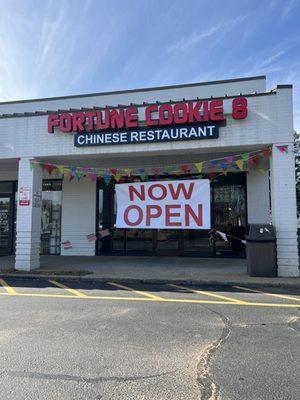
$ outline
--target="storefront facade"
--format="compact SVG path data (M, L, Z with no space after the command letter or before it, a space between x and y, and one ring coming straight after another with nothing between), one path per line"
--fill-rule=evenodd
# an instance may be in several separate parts
M295 176L294 174L292 85L278 85L273 91L266 91L266 77L252 77L240 79L167 87L0 103L0 128L2 144L0 154L0 255L16 254L16 269L30 270L38 267L40 254L84 255L141 255L211 257L245 257L245 247L243 241L247 223L271 223L276 227L277 243L278 275L283 276L299 276L296 216ZM116 182L194 179L210 178L211 229L123 229L114 227L116 214L115 186ZM226 243L214 230L230 234L230 240ZM109 229L109 235L101 237L99 231ZM95 234L97 240L88 240L87 235ZM240 165L238 160L246 155L246 159ZM63 165L71 172L66 174ZM71 246L62 246L67 241Z

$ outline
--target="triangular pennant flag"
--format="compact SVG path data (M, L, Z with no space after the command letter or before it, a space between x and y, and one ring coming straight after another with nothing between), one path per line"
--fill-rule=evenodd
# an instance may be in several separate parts
M213 180L211 181L215 180L215 176L214 172L210 171L212 172L209 172L209 176L210 180Z
M191 168L188 164L185 164L181 165L181 168L184 173L189 173L191 169Z
M127 176L130 177L131 175L131 169L127 168L124 169L124 170Z
M276 148L282 153L288 153L288 145L276 145Z
M270 149L268 148L266 148L262 150L262 153L265 159L268 160L270 156Z
M57 165L57 170L60 174L64 174L64 166L60 165Z
M242 158L246 163L249 159L249 153L243 153L242 156Z
M242 170L243 170L244 160L242 159L238 159L240 160L236 160L235 162L239 169Z
M75 174L78 180L79 182L80 180L80 179L84 177L84 172L80 170L77 170Z
M219 161L217 160L212 160L211 163L213 167L216 167L217 166Z
M232 164L233 162L233 158L234 160L233 156L228 156L226 157L225 158L225 159L228 164Z
M117 173L115 176L116 183L117 181L118 183L121 178L121 174Z
M221 168L224 170L222 171L227 171L228 167L228 164L227 164L223 162L222 164L221 162Z
M249 158L249 165L251 162L251 165L255 166L253 167L258 167L259 163L259 156L257 155L255 155Z
M56 168L57 167L51 164L43 164L43 169L47 170L49 174L50 176L51 174Z
M200 174L202 171L203 166L203 162L197 162L199 163L195 163L195 165L197 169L197 170Z
M113 168L111 169L110 170L111 174L114 176L117 174L118 170L119 169Z
M93 183L94 182L97 180L98 174L94 173L92 173L88 175Z
M221 236L224 241L228 242L228 239L226 234L217 230L217 233Z
M106 184L108 185L111 179L111 177L109 173L107 172L105 172L103 176L103 178Z
M74 178L75 177L72 173L69 178L69 182L71 182Z
M141 168L137 171L139 171L140 176L142 180L144 180L146 175L145 173L145 169Z
M31 162L30 163L30 171L32 171L35 167L35 163Z

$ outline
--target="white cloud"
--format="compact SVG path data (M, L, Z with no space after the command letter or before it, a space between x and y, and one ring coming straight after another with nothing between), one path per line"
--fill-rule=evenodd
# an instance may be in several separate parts
M281 8L283 11L281 15L281 20L283 20L287 18L289 16L296 5L296 0L289 0L282 2L281 0L280 4Z
M248 15L242 15L232 19L230 19L219 24L209 28L205 31L199 32L194 32L189 36L181 39L177 42L167 48L167 52L171 53L188 49L188 48L197 44L203 40L214 35L218 31L222 30L222 37L229 31L237 24L243 21Z
M186 49L186 48L196 44L202 40L203 39L211 36L221 28L221 25L217 25L205 31L200 33L193 32L189 37L181 39L176 43L168 47L167 51L170 52L176 51L180 51Z

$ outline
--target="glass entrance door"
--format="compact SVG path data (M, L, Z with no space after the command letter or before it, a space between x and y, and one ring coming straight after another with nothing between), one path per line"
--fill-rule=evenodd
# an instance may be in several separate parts
M12 248L13 226L13 196L8 194L9 195L4 195L0 194L0 255L8 255L12 253Z
M227 234L228 242L224 241L219 235L215 235L215 255L221 257L240 257L245 255L245 245L238 239L244 239L246 224L247 224L246 205L246 189L245 174L240 174L234 177L234 180L229 177L217 180L219 181L214 184L214 199L213 203L214 228Z

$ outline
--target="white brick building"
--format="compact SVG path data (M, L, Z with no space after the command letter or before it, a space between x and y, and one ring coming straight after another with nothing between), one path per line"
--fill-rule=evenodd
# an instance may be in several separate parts
M0 254L16 254L16 268L26 270L38 267L40 253L68 255L123 254L149 254L183 256L243 257L245 253L243 245L235 237L243 238L247 223L271 223L276 227L278 271L278 276L299 276L296 213L295 176L293 148L293 114L291 85L279 85L271 91L266 91L266 80L264 76L231 80L114 92L0 103L0 131L1 135L0 164ZM224 231L234 237L228 244L206 231L138 230L120 230L113 228L115 211L113 184L107 185L100 179L93 181L85 177L79 180L63 179L57 171L50 176L38 163L34 169L29 166L31 161L58 165L105 169L144 168L149 169L153 167L162 170L165 165L179 165L219 159L230 156L237 157L244 153L255 154L269 147L271 154L266 173L259 168L252 168L246 163L242 172L230 166L225 176L218 172L211 183L212 203L212 227ZM219 125L219 137L214 139L172 141L78 147L74 147L74 133L62 133L57 127L52 135L48 133L48 115L110 109L126 109L131 105L137 108L140 125L145 127L145 108L149 105L175 104L179 102L195 102L199 99L210 101L222 99L226 122ZM235 98L247 98L248 116L243 119L233 119L232 114L232 103ZM85 236L97 232L103 228L111 228L111 236L90 243ZM20 205L20 190L28 193L29 205ZM73 248L66 250L60 247L63 241L70 241ZM278 151L277 145L289 145L289 152ZM43 200L39 201L40 192Z

